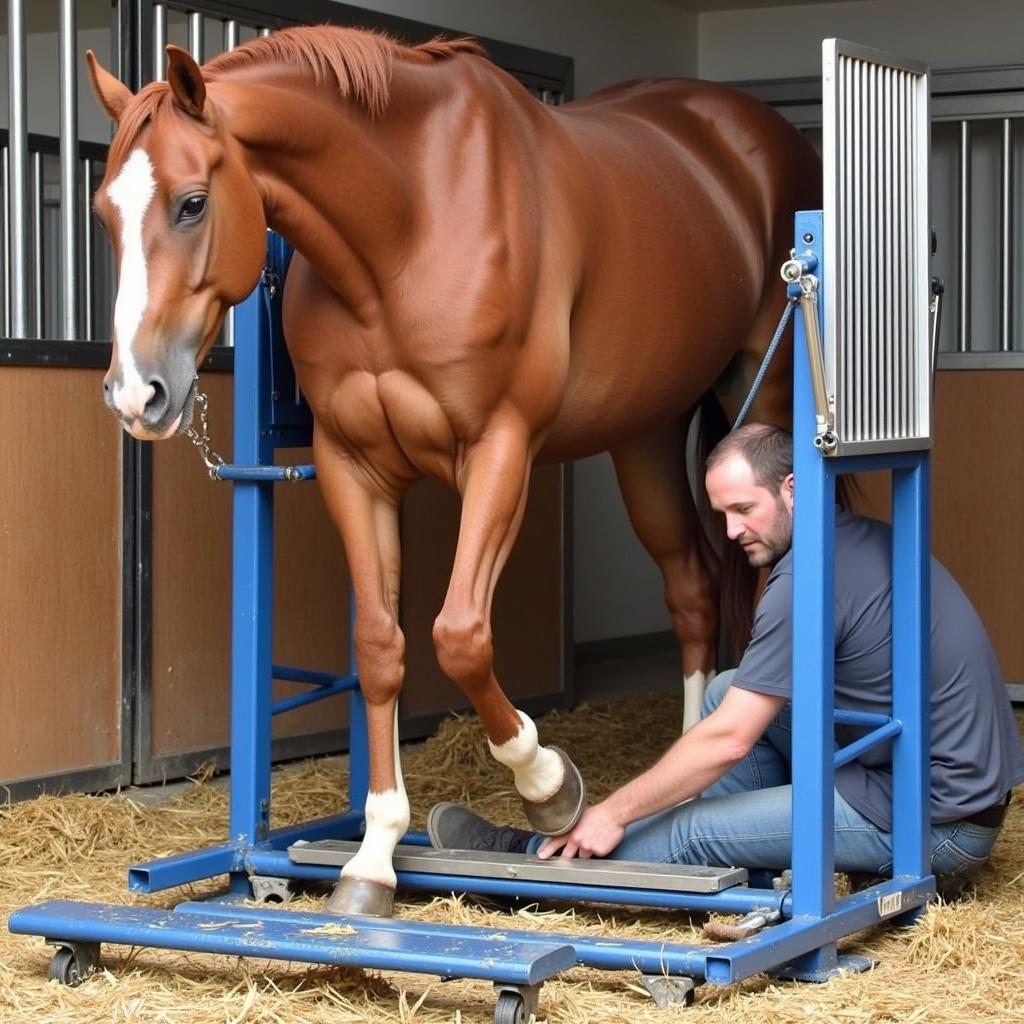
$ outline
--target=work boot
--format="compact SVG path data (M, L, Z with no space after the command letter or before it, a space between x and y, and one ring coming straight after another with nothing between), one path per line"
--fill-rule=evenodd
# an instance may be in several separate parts
M527 846L534 834L527 830L493 825L485 819L458 804L445 802L434 805L427 816L427 831L433 848L521 854L527 852Z

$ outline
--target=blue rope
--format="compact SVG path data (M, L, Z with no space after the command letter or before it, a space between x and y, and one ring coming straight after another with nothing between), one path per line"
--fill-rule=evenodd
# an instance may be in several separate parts
M757 394L770 363L781 340L798 298L792 296L788 298L781 318L750 389L749 393L731 429L736 430L742 425Z

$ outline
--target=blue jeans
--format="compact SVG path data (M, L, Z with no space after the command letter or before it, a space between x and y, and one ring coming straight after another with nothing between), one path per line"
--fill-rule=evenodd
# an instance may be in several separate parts
M791 818L792 787L790 783L791 706L787 703L748 755L697 799L632 823L620 845L608 856L612 859L646 862L733 866L780 871L791 866L792 823ZM835 790L835 864L838 871L885 875L892 870L892 836L864 817ZM932 825L932 871L947 876L966 875L986 861L1000 830L961 821ZM706 718L721 702L735 672L731 670L719 674L707 688L701 715ZM539 836L529 843L534 852L543 841Z

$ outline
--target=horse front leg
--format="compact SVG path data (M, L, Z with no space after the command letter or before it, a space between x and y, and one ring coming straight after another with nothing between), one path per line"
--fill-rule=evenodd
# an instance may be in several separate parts
M433 640L441 669L467 694L482 721L493 757L511 769L530 825L544 835L558 835L572 829L584 809L585 793L582 777L567 755L557 748L540 746L534 721L511 705L494 674L491 610L495 587L516 538L525 511L530 466L529 433L515 414L492 423L482 439L470 450L458 481L463 500L456 556L444 605L434 624Z
M409 826L409 804L402 778L397 741L397 702L404 676L404 637L398 622L400 563L397 493L391 496L369 482L353 463L320 437L314 444L319 481L329 510L342 535L354 591L356 614L353 636L358 674L366 710L369 753L369 788L365 808L365 833L358 852L346 865L326 907L329 912L348 915L389 916L392 912L396 880L392 863L394 848Z

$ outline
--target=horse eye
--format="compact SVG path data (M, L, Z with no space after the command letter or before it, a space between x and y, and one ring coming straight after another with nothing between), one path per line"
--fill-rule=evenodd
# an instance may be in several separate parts
M182 204L180 209L178 218L179 222L199 219L204 214L207 203L207 197L204 195L194 195L187 198Z

